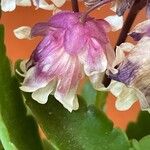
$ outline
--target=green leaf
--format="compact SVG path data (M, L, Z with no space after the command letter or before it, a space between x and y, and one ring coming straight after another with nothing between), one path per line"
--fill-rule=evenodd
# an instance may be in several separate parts
M2 144L0 140L0 150L4 150Z
M103 110L103 109L105 105L108 93L107 91L96 91L93 87L89 81L85 82L85 83L81 92L81 96L85 99L88 106L92 104L96 105L96 106L102 110Z
M130 150L150 150L150 135L143 137L140 141L139 139L139 143L136 139L133 139L131 142L131 146Z
M126 132L130 140L131 139L135 139L139 140L143 137L149 134L150 134L150 115L149 113L145 111L141 111L139 114L137 121L138 122L131 122L128 126Z
M140 149L143 150L150 150L150 135L144 137L139 141Z
M81 96L86 100L87 105L95 104L97 95L97 92L93 87L89 81L86 81L84 84L83 88L81 92Z
M48 139L50 140L51 144L55 150L121 150L128 150L129 148L129 143L126 136L125 135L121 130L117 129L113 129L113 125L111 121L109 120L108 119L104 113L95 108L95 106L91 106L87 107L84 101L79 97L80 106L79 110L75 111L71 113L66 110L53 96L50 96L48 101L47 104L42 105L31 99L30 94L24 93L24 95L26 98L26 102L29 107L32 111L34 115Z
M6 57L6 53L4 44L4 28L1 24L0 29L0 139L2 143L5 150L16 150L14 149L21 150L43 150L42 145L38 132L38 128L36 123L33 118L34 117L28 116L26 114L26 108L25 108L22 96L18 87L18 84L16 78L12 76L11 70L8 58Z
M51 142L46 139L45 140L44 138L43 143L44 150L54 150L56 149L52 146Z
M100 108L102 111L104 109L106 102L108 94L108 92L106 91L97 91L96 103L96 107L97 105L99 109Z

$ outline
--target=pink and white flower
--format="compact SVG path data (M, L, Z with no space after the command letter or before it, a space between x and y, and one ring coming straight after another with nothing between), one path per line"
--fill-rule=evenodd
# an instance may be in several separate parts
M29 30L25 27L21 31L21 33L25 33L23 37L23 34L18 34L20 29L15 30L15 34L21 36L21 38L27 38L37 36L43 36L42 40L33 52L29 60L26 64L25 73L25 78L20 89L26 92L32 92L32 98L39 102L43 104L47 102L49 94L54 94L55 98L66 108L70 111L78 109L78 101L76 93L78 85L83 76L86 75L90 77L97 76L108 68L110 68L111 63L114 58L114 53L109 43L109 40L106 33L110 30L110 26L105 20L88 17L84 23L80 20L82 13L66 12L61 12L53 16L48 22L36 24L31 30L31 34L28 33ZM93 84L97 84L95 81Z
M135 46L129 46L129 43L124 43L123 46L118 47L122 52L120 50L121 55L125 58L124 59L121 63L119 56L117 59L116 57L116 63L117 61L119 65L116 73L110 73L111 80L112 79L121 82L124 89L123 91L122 89L123 94L122 95L123 100L117 101L118 105L119 108L122 109L120 104L128 104L126 108L122 105L123 109L129 108L138 98L141 105L142 110L149 110L150 106L150 37L145 35L142 38ZM125 57L125 56L125 53L123 56L123 50L127 48L125 47L130 47L130 51L129 54ZM126 101L123 97L126 97L127 99ZM130 92L130 96L129 94Z

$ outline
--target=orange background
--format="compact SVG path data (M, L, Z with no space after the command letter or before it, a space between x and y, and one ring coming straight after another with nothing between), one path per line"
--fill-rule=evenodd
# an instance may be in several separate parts
M45 10L41 10L41 9L37 10L36 11L34 7L27 7L25 8L21 7L17 7L17 9L16 10L12 12L2 13L1 23L5 25L5 42L7 50L7 54L13 63L18 59L24 59L29 57L31 53L39 42L40 38L36 38L32 40L20 40L16 39L13 33L13 29L17 28L17 27L26 25L27 26L32 26L36 23L38 22L47 21L51 15L51 12ZM139 104L138 102L133 105L128 111L121 112L116 110L114 105L115 101L115 97L113 97L110 93L107 101L107 105L106 110L109 118L111 118L116 126L125 129L129 121L134 121L137 117L139 110ZM113 14L114 13L110 10L110 6L109 5L95 11L90 15L97 17L95 18L103 18L109 15ZM110 40L113 46L115 45L119 32L115 32L110 33ZM145 19L145 15L143 10L138 16L134 24L134 25L141 21ZM62 9L72 10L71 9L71 7L70 2L66 2ZM85 10L85 9L82 4L80 4L80 8L81 10ZM131 41L131 38L127 40Z

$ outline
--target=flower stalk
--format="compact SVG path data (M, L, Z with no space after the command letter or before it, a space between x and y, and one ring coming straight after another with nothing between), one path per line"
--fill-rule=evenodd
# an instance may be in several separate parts
M83 22L83 24L86 20L88 14L97 8L103 5L112 1L113 0L102 0L104 1L99 1L94 5L91 7L84 13L83 14L81 17L81 22Z
M125 42L126 39L129 31L130 31L130 27L131 28L134 21L137 15L141 10L142 9L144 8L147 2L147 0L136 0L130 10L126 20L125 21L124 25L121 32L117 42L116 45L117 46L124 42Z
M147 2L146 0L136 0L131 8L127 17L127 19L126 19L121 32L118 39L115 47L119 45L124 42L125 42L126 39L129 31L130 31L130 27L131 28L133 23L136 18L137 15L140 11L141 10L144 8ZM108 86L110 83L111 79L108 79L110 78L106 75L105 74L103 81L104 86L107 87L108 87Z
M72 6L72 10L75 12L79 12L78 0L71 0Z

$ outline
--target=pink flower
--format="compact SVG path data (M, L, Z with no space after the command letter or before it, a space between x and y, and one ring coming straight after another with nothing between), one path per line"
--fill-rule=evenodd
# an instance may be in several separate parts
M67 12L62 12L55 15L47 22L43 23L39 23L34 26L31 31L31 36L43 36L42 40L33 52L29 60L26 64L25 78L20 89L26 92L33 92L32 95L33 99L43 104L47 102L49 94L54 94L55 98L66 108L70 111L78 109L78 101L76 93L79 82L83 77L85 73L88 77L100 75L98 74L104 71L108 68L111 63L111 59L114 59L114 54L109 43L109 40L106 34L110 29L110 25L106 21L99 19L97 20L88 16L85 23L81 22L80 18L82 14L81 13Z

